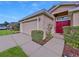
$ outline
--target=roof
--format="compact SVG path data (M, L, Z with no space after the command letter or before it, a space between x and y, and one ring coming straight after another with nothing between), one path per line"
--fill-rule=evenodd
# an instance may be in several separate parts
M61 6L73 5L79 6L79 1L74 1L76 2L61 2L60 4L50 8L48 11L49 12L51 12L57 8Z
M4 26L4 24L0 24L0 26Z
M68 12L72 12L79 11L79 7L76 8L68 10L70 11Z
M19 21L21 22L30 18L43 14L48 16L49 17L53 19L55 17L53 15L49 13L46 9L41 9L43 10L40 10L30 15L25 17L21 20Z

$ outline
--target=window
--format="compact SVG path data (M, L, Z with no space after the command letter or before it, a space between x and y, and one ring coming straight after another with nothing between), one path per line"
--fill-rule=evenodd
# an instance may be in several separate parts
M58 16L56 20L58 21L62 21L69 20L69 16L59 16L59 18Z

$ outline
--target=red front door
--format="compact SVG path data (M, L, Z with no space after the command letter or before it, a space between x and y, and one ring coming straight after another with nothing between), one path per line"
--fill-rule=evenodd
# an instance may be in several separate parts
M63 27L66 26L70 26L70 20L65 20L67 21L56 21L56 33L63 33Z

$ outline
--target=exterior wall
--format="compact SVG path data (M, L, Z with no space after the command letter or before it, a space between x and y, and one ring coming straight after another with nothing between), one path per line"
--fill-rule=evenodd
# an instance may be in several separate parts
M52 10L52 14L60 13L71 9L76 7L74 6L61 6L59 7L53 11Z
M73 26L79 26L79 10L78 12L74 12L73 15Z
M51 31L52 34L55 33L55 21L54 20L47 17L43 15L42 19L44 20L42 20L43 26L42 24L42 28L46 33L48 26L48 24L51 24L52 26L52 33Z
M20 32L29 34L30 35L31 35L31 31L37 29L37 20L34 19L37 19L36 16L35 18L31 18L33 19L35 20L34 21L22 22L20 24ZM31 19L27 19L30 20L31 20Z
M22 33L27 33L27 34L31 35L31 31L34 30L38 29L38 30L43 30L45 35L45 32L47 31L48 24L53 24L52 33L54 33L54 22L49 18L47 16L43 15L38 16L38 18L37 17L31 18L31 19L39 19L34 21L30 21L30 22L24 22L23 23L22 22L20 23L20 32L22 32ZM27 19L30 20L30 19ZM37 23L39 23L37 24ZM40 20L39 20L40 19ZM45 36L44 37L45 37Z
M20 24L20 32L23 32L23 26L21 21Z
M76 7L74 4L74 6L70 5L72 6L66 5L64 6L60 6L56 9L52 11L52 14L55 15L57 14L56 18L58 15L58 14L62 14L59 16L64 16L64 12L66 16L67 14L68 16L67 11ZM56 29L56 19L54 20L55 24L54 22L54 29L55 27L54 32ZM70 18L71 18L71 16L69 16ZM71 19L70 19L70 20L71 20Z

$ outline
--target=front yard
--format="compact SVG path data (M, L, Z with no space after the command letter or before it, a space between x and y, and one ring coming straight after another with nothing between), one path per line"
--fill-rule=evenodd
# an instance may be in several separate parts
M10 30L0 30L0 36L12 34L18 33L18 31Z
M14 47L6 50L2 52L0 52L0 57L27 57L27 56L19 46L15 47ZM2 36L5 35L3 36L8 35L18 33L18 31L10 30L0 30L0 36ZM5 38L5 40L6 40L6 39Z
M0 57L27 57L27 55L23 52L21 48L17 46L18 47L14 47L6 50L7 51L0 52Z

